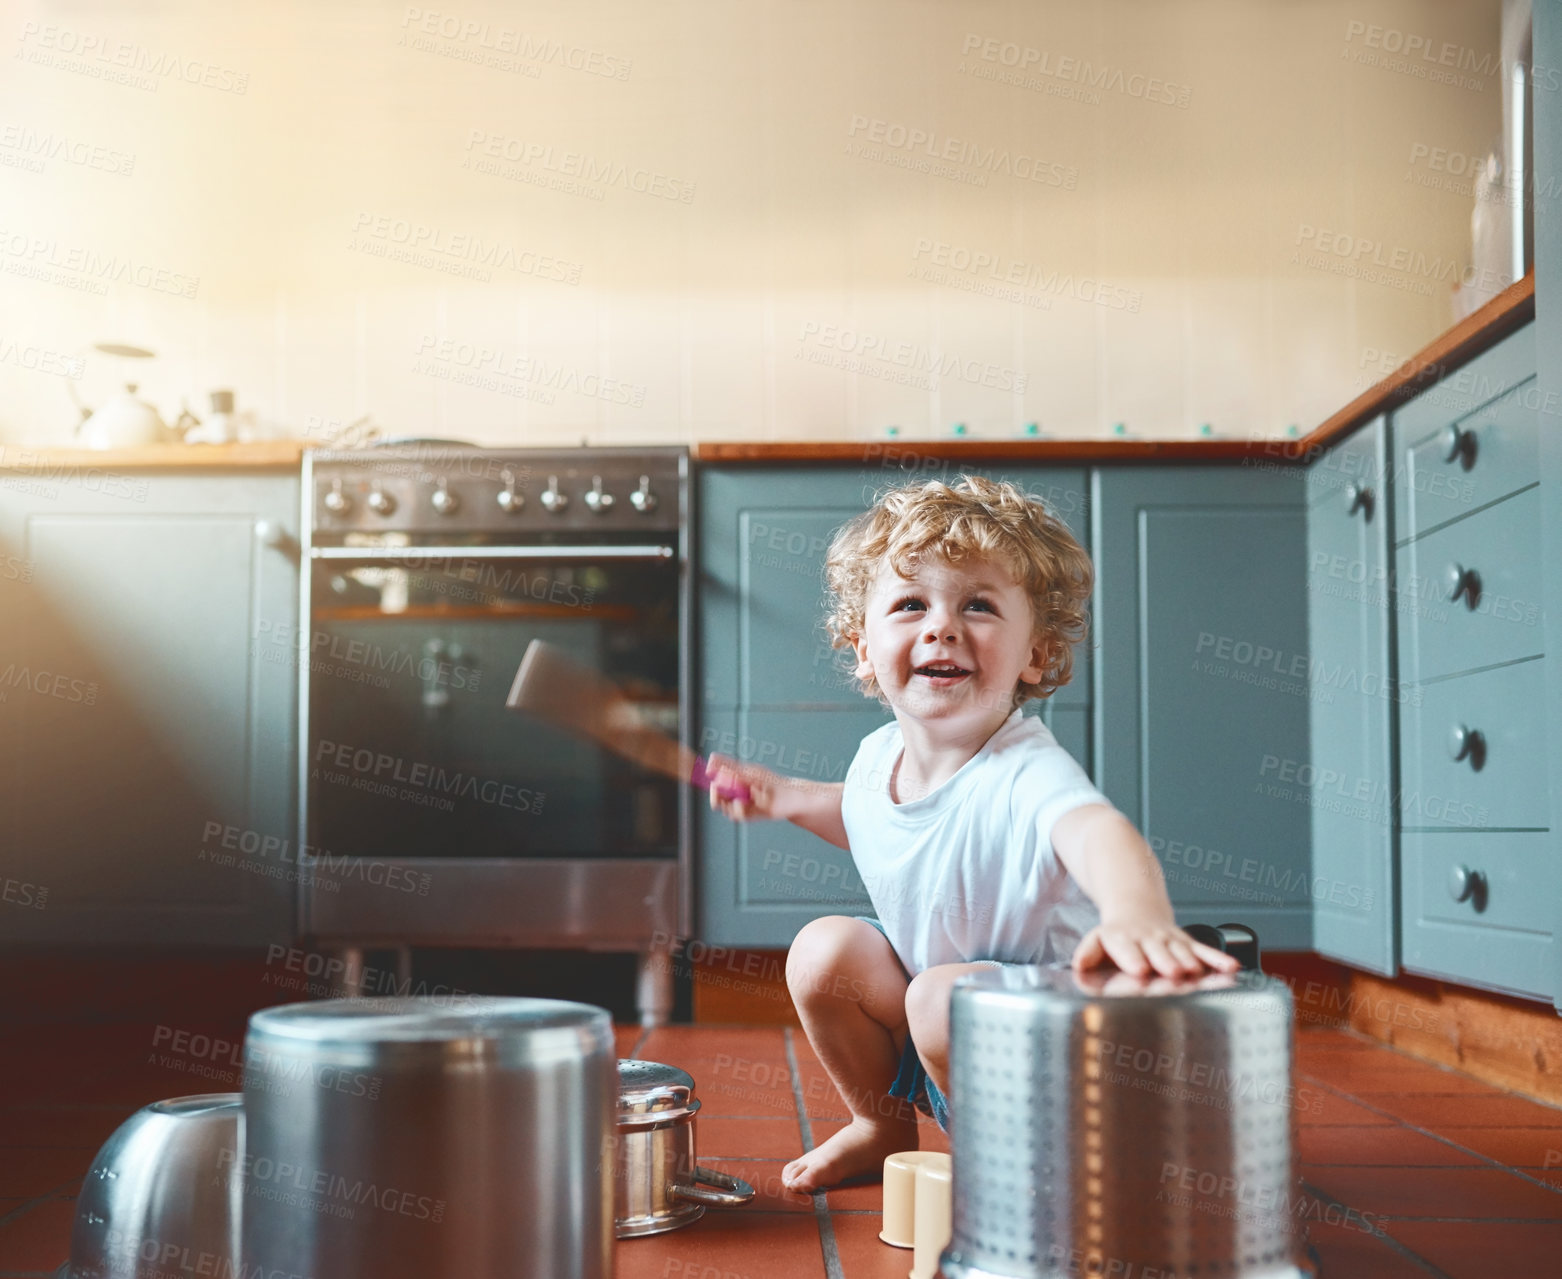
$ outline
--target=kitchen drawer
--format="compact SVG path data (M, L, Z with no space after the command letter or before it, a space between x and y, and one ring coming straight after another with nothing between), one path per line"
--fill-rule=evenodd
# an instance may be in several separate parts
M1396 552L1401 681L1408 684L1537 655L1543 652L1540 488L1534 487L1405 545ZM1453 565L1479 573L1480 593L1473 609L1467 595L1453 601L1446 576Z
M1543 662L1531 660L1417 687L1403 706L1401 748L1403 762L1400 819L1402 828L1545 828L1551 826L1548 796ZM1451 736L1460 727L1480 732L1482 744L1459 761L1453 758Z
M1488 405L1537 373L1535 326L1531 322L1446 377L1429 385L1413 398L1393 412L1393 428L1401 442L1417 440Z
M1549 832L1463 834L1447 832L1404 833L1401 840L1404 892L1402 962L1406 970L1533 996L1550 997L1554 983L1551 950L1556 903L1562 884L1555 842ZM1460 902L1450 890L1450 880L1460 866L1481 876L1476 890Z
M1398 477L1395 540L1402 541L1460 517L1532 484L1538 479L1538 384L1533 377L1479 410L1417 435L1402 427L1395 436L1404 469ZM1450 460L1454 432L1458 432L1459 450Z

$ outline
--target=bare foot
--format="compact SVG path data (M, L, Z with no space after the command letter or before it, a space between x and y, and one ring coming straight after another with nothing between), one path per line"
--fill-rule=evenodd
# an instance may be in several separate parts
M807 1193L833 1187L850 1178L881 1170L884 1159L893 1153L918 1149L917 1125L914 1120L898 1118L870 1119L859 1116L815 1149L786 1165L781 1171L781 1181L784 1188L795 1193Z

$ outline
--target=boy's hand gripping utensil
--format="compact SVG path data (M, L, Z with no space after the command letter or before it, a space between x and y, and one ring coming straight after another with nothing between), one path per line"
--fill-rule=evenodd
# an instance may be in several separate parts
M713 785L708 761L686 746L645 723L631 701L601 674L570 659L559 647L535 638L526 650L505 703L508 709L532 713L562 728L595 741L650 770L708 789ZM740 783L735 787L716 787L718 799L748 802L753 798L747 785Z

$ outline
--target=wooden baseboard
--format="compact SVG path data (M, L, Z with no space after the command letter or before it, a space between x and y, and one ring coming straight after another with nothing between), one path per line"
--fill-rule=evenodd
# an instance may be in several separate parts
M1552 1104L1562 1105L1562 1020L1550 1006L1410 976L1390 980L1360 972L1311 953L1271 951L1264 956L1265 971L1286 981L1293 991L1298 1028L1331 1027L1354 1030L1422 1060L1456 1069L1483 1081ZM693 1008L695 1022L798 1026L799 1022L785 984L785 950L713 950L693 963Z

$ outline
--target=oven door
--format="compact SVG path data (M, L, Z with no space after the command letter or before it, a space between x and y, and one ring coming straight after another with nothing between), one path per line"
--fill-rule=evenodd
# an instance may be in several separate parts
M679 850L679 787L587 741L504 706L511 682L528 643L543 638L626 689L642 712L679 737L679 565L670 548L611 544L592 548L471 546L430 553L407 547L317 548L312 566L307 665L307 844L315 855L463 859L604 859L677 858Z

